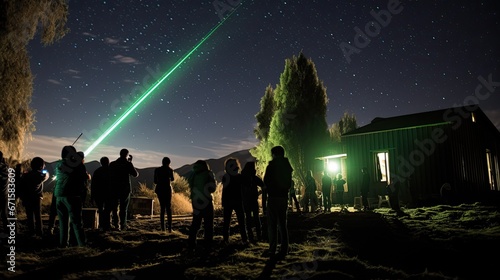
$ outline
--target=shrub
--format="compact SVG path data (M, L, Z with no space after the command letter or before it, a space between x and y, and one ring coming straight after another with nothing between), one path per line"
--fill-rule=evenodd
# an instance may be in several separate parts
M213 196L214 214L216 216L223 216L222 205L222 191L223 187L221 182L218 182L217 185L216 189L212 196Z
M192 205L190 200L185 194L179 193L174 193L172 197L172 205L171 203L172 214L174 215L191 214L193 210L192 209Z
M174 192L171 204L172 214L177 215L187 214L192 213L192 206L190 201L186 194L187 193L175 192L175 189L180 190L186 187L182 185L185 183L187 186L187 181L183 180L182 181L182 177L178 177L173 183L178 187L174 188ZM145 197L150 198L154 200L153 207L153 214L160 214L160 206L158 198L156 194L153 189L148 188L145 183L139 183L139 186L135 190L132 196L141 197Z
M146 184L144 183L139 183L138 187L133 188L131 196L134 197L144 197L148 198L153 199L153 212L154 214L158 214L160 212L160 208L158 199L156 194L153 189L148 188Z
M190 190L188 182L186 178L174 172L174 180L171 185L173 189L174 193L181 193L187 196L189 196Z
M156 196L154 189L149 189L145 183L139 183L139 186L135 188L133 188L132 195L134 197L140 197L155 198Z

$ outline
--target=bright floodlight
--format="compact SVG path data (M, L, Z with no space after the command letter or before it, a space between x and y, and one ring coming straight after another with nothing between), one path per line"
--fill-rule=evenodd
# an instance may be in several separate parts
M339 165L336 161L328 161L327 166L327 170L328 168L329 173L336 173L340 170Z

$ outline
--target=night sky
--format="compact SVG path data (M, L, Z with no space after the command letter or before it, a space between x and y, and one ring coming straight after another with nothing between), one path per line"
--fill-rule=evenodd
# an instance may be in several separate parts
M134 156L134 164L139 168L160 166L162 157L170 156L174 168L202 159L219 158L236 151L253 147L257 142L254 136L255 115L260 109L260 100L269 84L275 87L284 68L285 60L302 52L315 63L319 78L325 85L329 99L327 121L329 125L337 122L345 111L355 115L360 126L367 125L374 117L387 117L461 106L475 100L496 126L500 128L500 89L494 87L500 85L500 28L497 1L310 1L248 1L242 1L236 11L164 83L88 156L87 161L98 160L102 155L117 159L120 148L128 148ZM78 150L86 150L107 127L104 123L118 118L133 101L133 93L141 93L196 45L229 11L220 9L235 6L236 0L204 1L101 1L69 1L68 35L51 46L42 46L38 37L30 43L31 69L34 75L34 89L32 107L37 110L34 137L27 145L28 156L42 156L47 161L57 160L63 145L72 144L83 131L82 136L75 145Z

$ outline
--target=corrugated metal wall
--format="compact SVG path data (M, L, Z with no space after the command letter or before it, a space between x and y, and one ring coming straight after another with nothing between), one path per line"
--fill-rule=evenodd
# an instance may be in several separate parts
M433 126L426 126L349 136L343 137L343 141L347 155L347 180L350 186L347 201L351 201L355 197L360 195L359 187L361 183L361 168L364 166L368 167L372 180L370 196L374 197L385 192L385 184L375 182L375 152L387 150L389 153L389 163L391 174L408 180L401 195L402 203L410 203L410 192L414 199L424 200L434 198L439 198L440 188L445 183L450 183L456 195L464 198L473 197L477 194L490 189L489 179L487 170L486 149L490 149L494 157L498 159L499 151L499 144L498 133L492 132L490 127L485 127L481 115L479 121L473 124L469 119L462 119L462 124L444 124ZM440 137L435 136L441 131ZM495 167L499 168L497 162Z

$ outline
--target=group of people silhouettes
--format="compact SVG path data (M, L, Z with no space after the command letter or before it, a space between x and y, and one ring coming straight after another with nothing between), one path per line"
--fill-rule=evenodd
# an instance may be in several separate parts
M242 243L246 244L264 240L264 234L260 218L258 197L261 192L264 198L262 204L267 217L267 238L269 242L269 249L264 253L272 258L281 259L287 255L289 246L287 223L288 201L290 190L292 186L292 174L293 170L285 154L283 147L277 146L271 149L272 159L268 164L263 179L258 176L254 161L247 162L242 169L238 158L227 158L224 163L224 173L221 179L222 185L223 228L222 233L224 243L230 243L230 230L233 213L235 214ZM189 249L195 249L197 245L197 235L201 227L202 219L204 223L204 238L205 244L209 249L213 242L214 232L214 217L213 194L216 190L216 179L207 162L199 159L194 164L191 172L188 176L193 212L192 222L189 233L188 244ZM278 248L278 239L280 243Z
M327 170L323 171L321 179L321 188L317 187L316 179L313 177L313 173L310 169L306 174L305 179L305 187L303 199L303 206L304 208L303 212L315 212L319 211L330 212L333 206L332 199L332 193L335 193L336 201L340 208L340 212L346 212L348 211L343 198L345 190L346 181L339 172L333 179L329 176Z
M127 230L127 214L132 190L131 186L130 177L137 177L138 173L132 162L132 157L127 149L121 149L119 158L112 162L106 157L102 157L100 161L101 165L92 176L87 171L84 161L84 153L76 150L73 145L63 146L61 153L61 158L55 163L54 172L54 178L55 184L53 192L48 223L48 233L53 234L57 216L59 228L59 246L66 247L72 245L85 246L87 242L82 219L82 212L86 202L88 192L91 196L90 200L97 206L100 226L103 230L111 230L111 213L113 217L113 224L115 230ZM44 233L41 214L44 183L48 180L50 175L46 170L45 161L40 157L33 157L30 162L30 166L25 173L22 169L22 164L17 164L14 171L15 196L20 199L21 203L25 210L27 218L27 232L30 236L43 237ZM2 192L7 185L6 181L8 166L0 151L0 161ZM0 199L0 214L3 221L5 215L3 199ZM4 220L2 225L8 224Z
M72 146L65 146L61 153L61 159L56 163L54 196L56 200L56 209L59 222L59 246L64 247L70 246L70 233L74 234L75 245L84 246L87 242L83 228L82 211L85 201L85 195L88 191L87 185L91 178L86 169L84 162L83 153L79 152ZM94 177L91 181L91 199L97 206L99 214L99 220L101 227L104 231L111 229L111 214L113 214L114 225L116 230L127 230L127 214L132 190L130 177L138 177L138 172L132 162L132 157L127 149L121 149L119 158L111 162L107 157L100 158L101 166L94 173Z
M331 203L332 190L338 191L336 196L342 210L344 209L343 196L345 181L340 174L332 180L325 171L322 176L320 192L310 170L306 175L301 209L292 177L293 169L282 146L276 146L271 149L272 160L268 162L263 178L258 177L255 162L249 160L242 168L238 159L232 157L225 160L223 176L219 179L222 184L222 208L223 216L222 235L224 244L230 243L230 231L233 214L235 214L241 241L246 244L267 240L270 248L264 253L272 258L283 258L289 253L287 218L289 207L295 207L298 212L313 212L322 208L326 212L331 211ZM57 161L54 169L55 183L47 231L52 235L57 216L59 223L59 245L64 248L71 245L85 246L87 242L82 219L82 214L87 193L90 193L90 202L97 207L99 215L99 228L103 231L115 230L120 231L127 230L128 211L132 192L131 178L139 175L132 162L133 157L127 149L121 149L118 158L113 161L104 156L100 160L100 167L93 172L92 176L88 173L84 163L84 154L70 145L61 149L61 159ZM213 195L217 187L217 179L206 161L200 159L194 163L191 171L186 178L189 186L192 206L192 219L187 241L189 250L197 247L197 236L203 222L205 244L210 247L214 238L214 210ZM20 166L16 166L16 178L18 185L16 192L26 210L29 235L42 236L44 231L41 215L41 200L43 196L43 184L50 178L45 168L45 161L39 157L33 157L29 172L21 172ZM160 205L160 230L172 232L172 205L174 170L170 167L171 161L169 157L163 157L161 166L154 170L154 189ZM267 220L265 229L261 222L259 202L259 194L262 194L262 207ZM0 151L0 162L3 180L7 178L5 161ZM1 211L1 219L6 220L5 211ZM318 190L322 195L318 203ZM363 187L363 195L368 191Z

